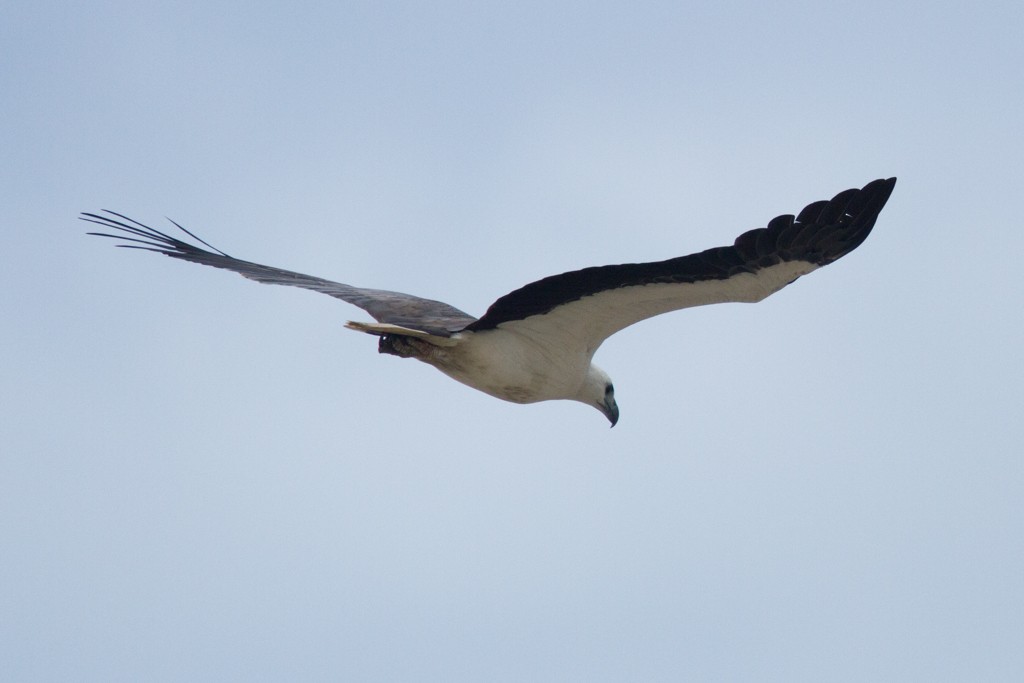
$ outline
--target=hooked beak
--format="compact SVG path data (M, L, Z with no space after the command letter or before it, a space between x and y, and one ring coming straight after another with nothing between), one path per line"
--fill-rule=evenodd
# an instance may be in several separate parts
M598 404L599 409L607 418L611 422L611 427L615 426L619 418L619 409L613 396L609 396L606 400Z

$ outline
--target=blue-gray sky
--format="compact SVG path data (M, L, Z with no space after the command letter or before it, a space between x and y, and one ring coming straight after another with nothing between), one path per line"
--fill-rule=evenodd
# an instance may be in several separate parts
M531 680L1018 681L1024 673L1024 449L1020 257L1022 9L1021 3L545 3L8 3L0 12L3 206L0 463L0 655L6 680ZM901 179L873 234L857 252L759 304L710 307L661 316L611 338L596 359L614 377L623 419L613 431L595 410L566 402L517 407L469 390L424 365L376 354L374 340L342 329L360 310L310 292L256 285L232 274L121 249L85 235L76 213L112 208L160 227L169 215L232 255L334 279L435 297L479 315L496 296L545 275L594 264L667 258L730 242L739 233L841 190L894 174Z

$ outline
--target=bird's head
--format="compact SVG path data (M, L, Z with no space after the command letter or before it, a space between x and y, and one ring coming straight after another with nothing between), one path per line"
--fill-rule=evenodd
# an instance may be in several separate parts
M619 417L619 410L615 400L614 389L611 379L606 373L595 365L591 365L586 378L575 399L598 409L610 422L613 428L617 422Z

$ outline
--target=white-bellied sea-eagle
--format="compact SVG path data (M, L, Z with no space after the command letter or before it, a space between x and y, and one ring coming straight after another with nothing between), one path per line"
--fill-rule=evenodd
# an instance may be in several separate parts
M498 298L480 319L444 303L391 291L361 288L233 258L175 223L176 227L207 249L110 211L82 214L82 218L113 232L89 233L124 240L120 246L156 251L171 257L233 271L261 283L296 286L328 294L365 310L376 322L348 322L348 328L378 336L378 352L424 361L456 380L495 397L520 404L559 399L580 401L601 411L614 426L620 416L610 376L591 362L596 351L608 336L641 320L674 310L715 303L759 301L801 277L848 254L865 240L894 188L896 178L874 180L862 188L843 191L830 200L811 203L797 215L781 215L764 226L741 234L732 245L657 262L597 266L546 277Z

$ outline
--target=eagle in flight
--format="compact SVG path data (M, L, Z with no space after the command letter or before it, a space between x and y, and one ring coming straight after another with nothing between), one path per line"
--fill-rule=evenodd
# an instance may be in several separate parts
M83 213L81 218L113 232L88 233L122 240L118 246L155 251L177 259L230 270L261 283L294 286L321 292L364 309L377 322L348 322L347 328L378 336L378 352L421 360L460 382L498 398L517 403L564 399L582 402L599 410L614 426L620 416L610 375L591 362L594 354L607 337L641 320L674 310L715 303L759 301L801 277L848 254L865 240L894 188L896 178L874 180L862 188L843 191L831 199L811 203L797 215L780 215L763 227L743 233L730 245L656 262L597 266L546 277L498 298L479 319L448 304L392 291L362 288L234 258L172 221L181 232L203 246L172 236L114 212Z

